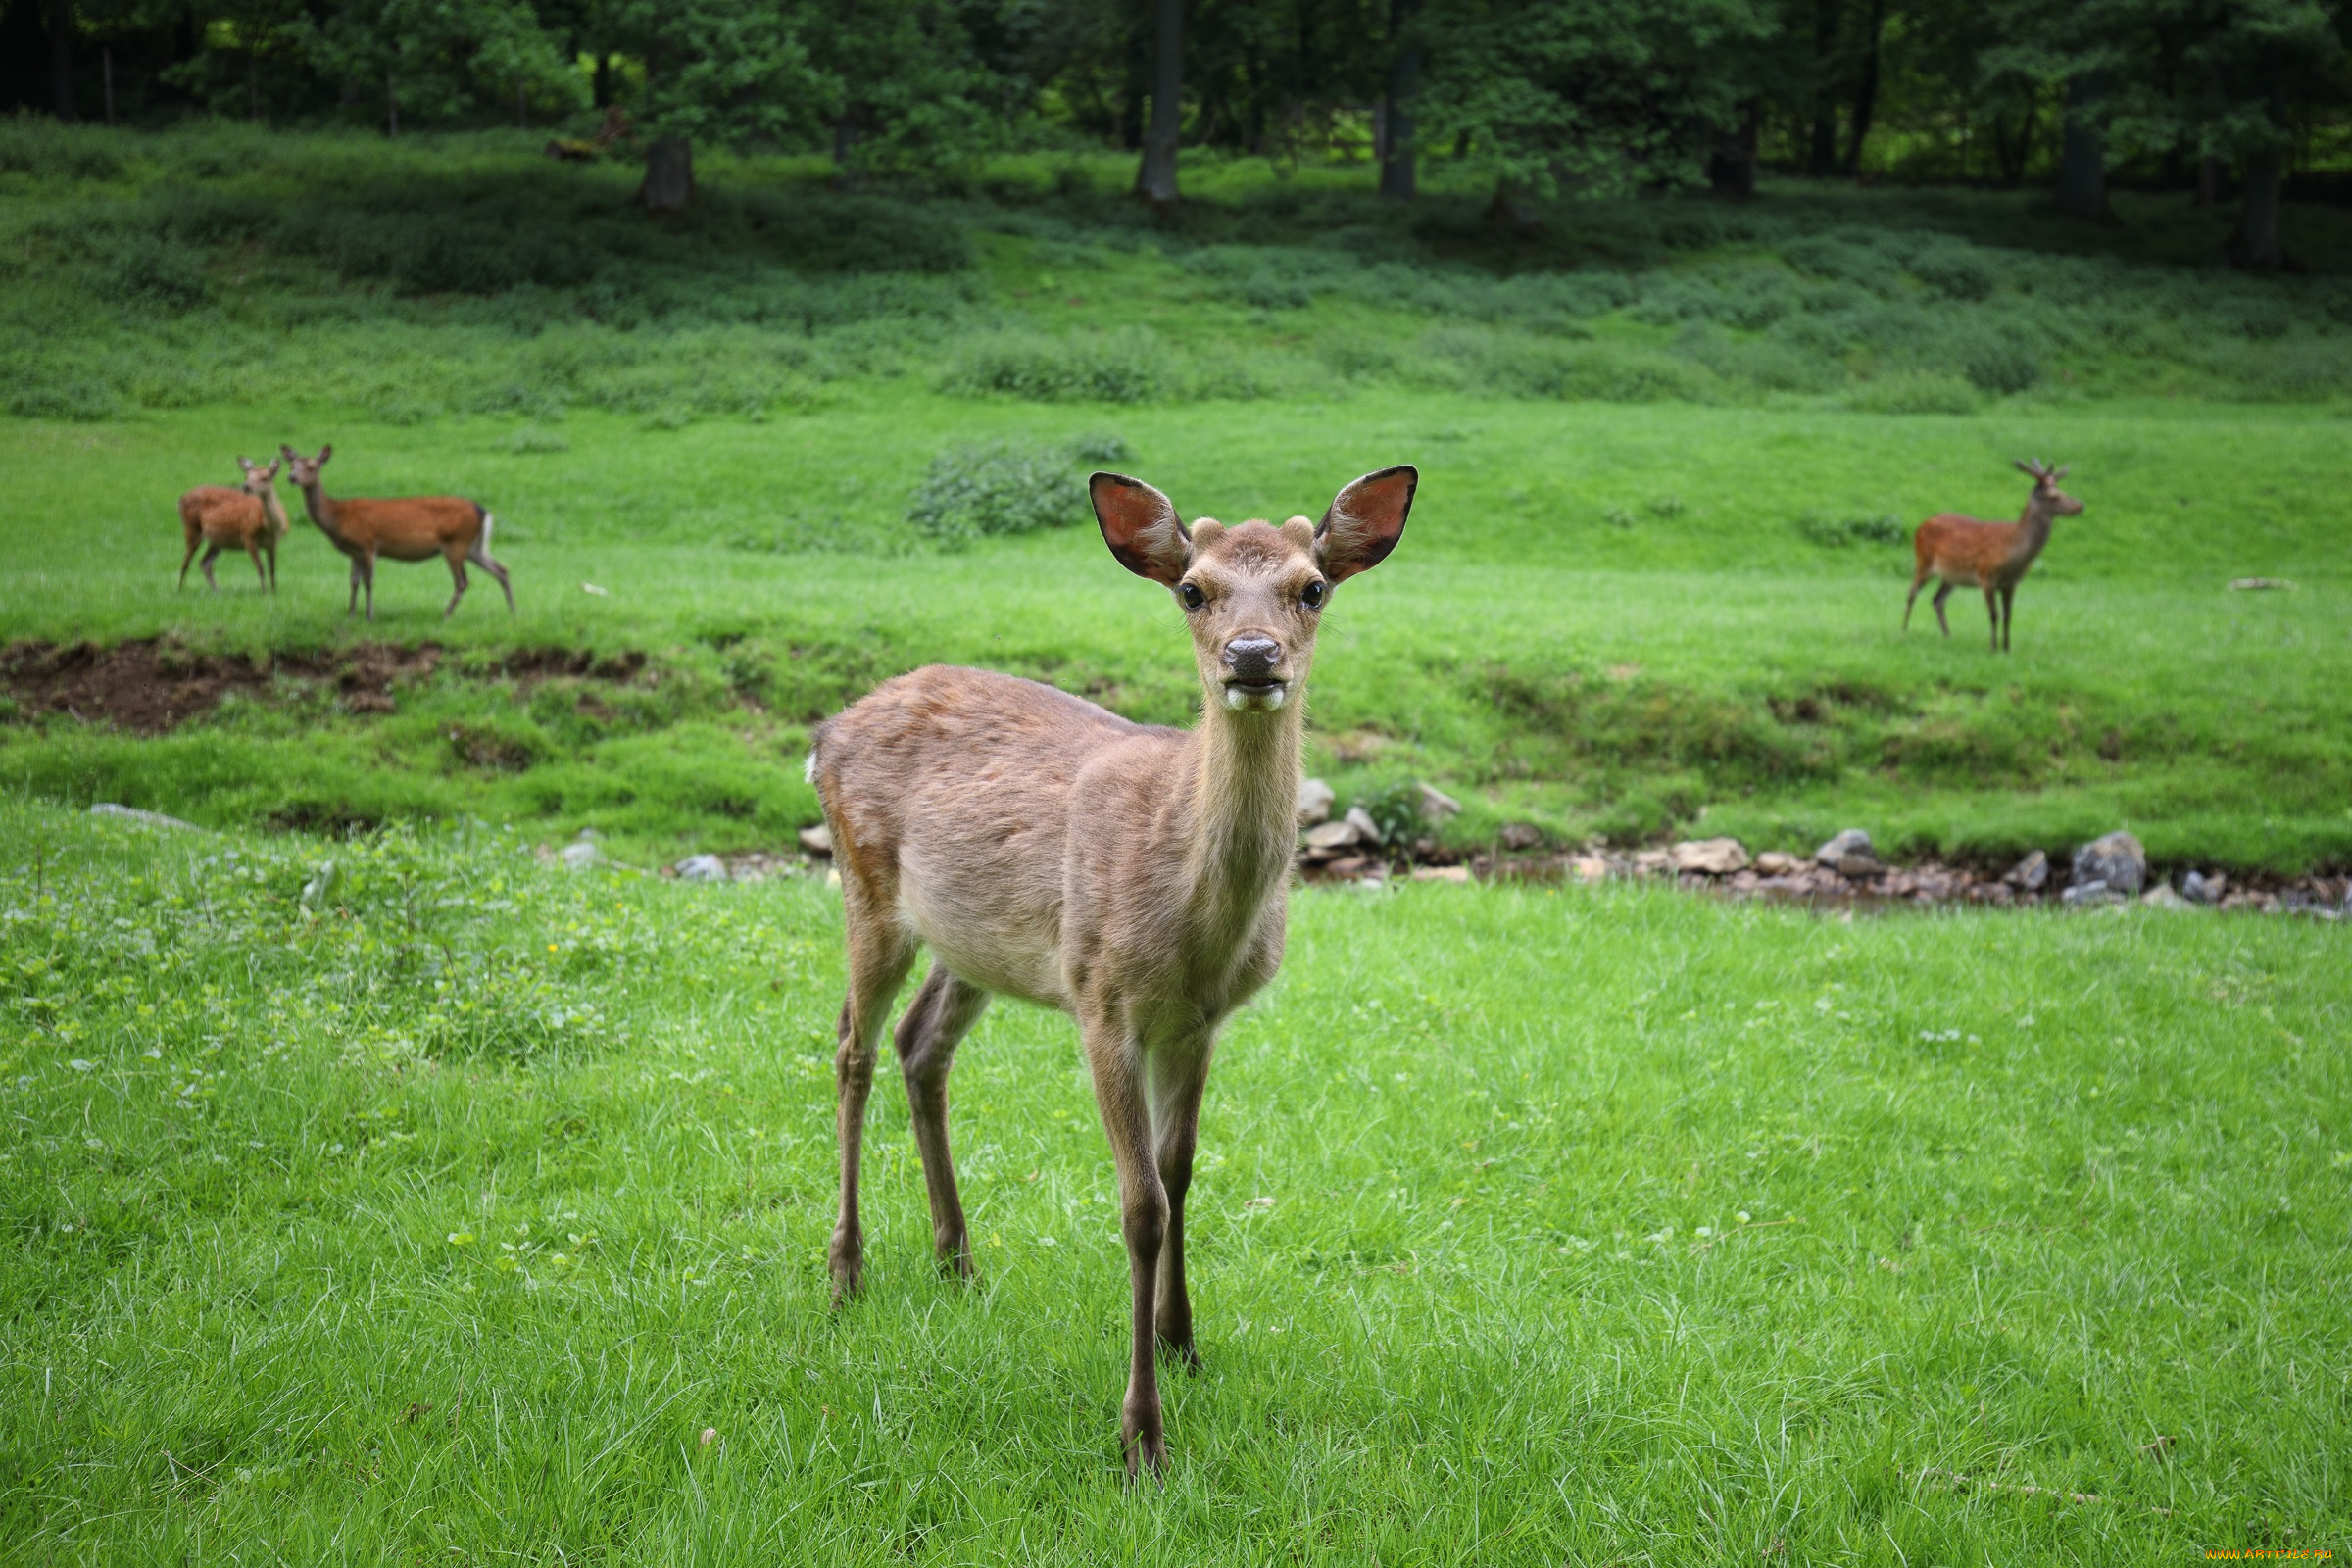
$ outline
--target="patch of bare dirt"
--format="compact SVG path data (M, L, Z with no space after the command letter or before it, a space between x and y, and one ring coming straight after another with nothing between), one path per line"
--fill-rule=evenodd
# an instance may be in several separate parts
M244 655L200 652L169 638L148 638L103 647L93 643L18 642L0 651L0 688L16 700L22 714L60 713L140 735L160 735L215 710L231 692L261 692L285 679L309 686L330 682L349 712L387 712L395 710L394 687L432 674L443 653L436 644L408 649L378 642L316 654Z

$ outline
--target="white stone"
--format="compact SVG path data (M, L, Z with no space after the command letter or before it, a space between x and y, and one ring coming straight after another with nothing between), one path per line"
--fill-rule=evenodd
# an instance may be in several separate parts
M1420 814L1430 822L1441 822L1459 813L1462 808L1458 801L1423 781L1418 785Z
M1362 835L1351 813L1349 817L1335 821L1326 821L1309 828L1304 835L1304 846L1311 851L1334 852L1355 846L1361 841Z
M1382 836L1378 826L1361 806L1349 808L1343 820L1355 827L1359 836L1357 842L1369 844L1380 844Z
M594 841L580 840L567 845L560 852L560 858L563 864L571 870L581 870L593 867L605 858L601 849Z
M1461 865L1446 866L1417 866L1410 872L1411 880L1423 882L1468 883L1471 879L1469 867Z
M673 867L680 880L700 882L723 882L729 878L725 864L717 856L710 854L700 854L681 860Z
M829 858L833 853L833 846L828 825L822 823L799 830L798 840L803 850L812 855Z
M1743 869L1749 864L1745 849L1735 839L1723 837L1700 841L1685 841L1675 844L1670 851L1671 862L1676 870L1713 875L1728 875Z
M1328 783L1318 778L1302 778L1297 792L1297 821L1301 828L1310 827L1328 821L1336 803L1336 793Z
M1868 832L1857 828L1851 828L1841 831L1826 842L1815 852L1814 859L1823 866L1838 867L1841 861L1856 856L1876 858L1875 851Z

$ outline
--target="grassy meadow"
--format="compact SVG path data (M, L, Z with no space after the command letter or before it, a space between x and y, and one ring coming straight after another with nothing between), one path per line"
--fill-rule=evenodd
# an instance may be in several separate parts
M1411 210L1377 201L1368 169L1187 159L1187 207L1163 223L1124 199L1127 160L1071 153L1007 158L956 190L836 192L813 161L706 156L697 209L665 225L630 209L631 167L551 165L520 135L301 136L218 124L154 135L0 122L0 1561L77 1562L2175 1562L2205 1549L2352 1543L2352 1104L2341 926L2140 908L1828 919L1636 887L1403 886L1300 892L1284 974L1229 1030L1208 1097L1191 1245L1205 1372L1169 1379L1170 1481L1130 1491L1115 1452L1125 1301L1109 1161L1066 1021L1001 1004L962 1052L955 1124L981 1282L937 1279L904 1101L876 1095L865 1297L825 1309L840 908L817 876L701 886L631 873L697 852L783 848L819 813L800 771L808 727L892 672L946 660L1032 674L1147 720L1187 723L1197 700L1176 609L1106 557L1080 498L1089 466L1142 474L1192 516L1314 515L1355 474L1412 461L1424 477L1401 548L1333 601L1315 667L1308 763L1349 801L1418 778L1459 797L1456 848L1531 823L1555 845L1718 833L1796 851L1859 824L1888 853L1996 864L2129 826L2158 864L2284 876L2352 865L2352 220L2290 206L2298 275L2249 279L2218 264L2230 215L2124 190L2119 229L2059 222L2025 193L1769 182L1761 199L1553 203L1537 233L1497 230L1439 168ZM491 508L517 612L481 576L454 620L440 564L381 566L372 626L345 617L346 569L291 489L275 597L223 556L219 594L179 589L175 497L285 443L334 446L334 494L462 493ZM1937 510L2014 517L2028 455L2065 464L2082 499L2019 592L2015 653L1989 654L1981 597L1900 625L1913 524ZM153 734L36 699L43 670L132 650L163 671L244 669L216 706ZM539 854L587 827L620 864L573 875ZM88 816L105 800L186 817L195 834ZM336 678L356 659L405 670L380 694Z
M833 1198L829 1021L839 994L838 906L813 878L715 887L541 869L512 832L392 833L332 848L290 836L188 836L12 806L0 819L0 971L9 977L0 1287L0 1540L24 1561L1043 1562L2175 1562L2209 1545L2327 1546L2351 1524L2344 1025L2352 982L2335 930L2309 922L2107 912L1834 921L1656 892L1427 887L1303 895L1284 976L1228 1033L1209 1094L1191 1247L1206 1371L1169 1382L1173 1472L1164 1490L1129 1491L1115 1453L1124 1281L1109 1166L1068 1023L1014 1004L991 1010L961 1054L956 1127L982 1278L969 1289L936 1277L905 1103L886 1081L874 1103L866 1296L829 1313L822 1258Z

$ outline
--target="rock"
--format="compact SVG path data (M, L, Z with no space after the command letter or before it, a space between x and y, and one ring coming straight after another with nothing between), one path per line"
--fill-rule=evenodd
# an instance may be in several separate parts
M2006 884L2024 892L2038 892L2046 885L2049 873L2048 858L2042 851L2034 850L2030 853L2006 873L2001 880Z
M2118 830L2078 848L2073 858L2071 881L2078 886L2096 881L2121 895L2133 896L2141 890L2146 878L2147 864L2145 853L2139 841L2130 833Z
M98 803L89 808L89 814L132 822L151 827L201 832L206 831L196 824L162 813L112 803Z
M2227 893L2228 876L2218 871L2207 877L2191 869L2183 876L2180 891L2188 902L2208 906L2220 904Z
M1319 778L1302 778L1297 792L1297 821L1301 828L1310 827L1329 820L1336 802L1336 793L1329 784Z
M1735 839L1726 837L1699 841L1685 841L1675 844L1669 852L1671 863L1677 871L1695 872L1711 875L1728 875L1744 869L1748 863L1748 857L1743 847Z
M567 845L561 851L559 858L567 869L582 870L595 866L605 858L599 844L589 840L579 840Z
M1304 847L1311 853L1329 854L1353 847L1361 841L1363 834L1353 818L1358 813L1350 812L1348 818L1320 823L1308 829L1303 836Z
M1839 832L1817 849L1813 858L1818 864L1838 869L1841 861L1857 856L1865 858L1875 864L1877 859L1870 836L1865 830L1850 828Z
M1383 835L1374 820L1361 806L1349 808L1343 819L1345 823L1354 826L1358 834L1357 842L1373 845L1381 844Z
M676 862L674 869L678 879L697 882L723 882L729 878L725 864L717 856L710 854L699 854Z
M2160 882L2142 895L2140 903L2149 907L2171 909L2192 909L2198 906L2172 889L2169 884Z
M1841 856L1832 866L1841 877L1865 879L1875 876L1886 868L1872 853L1865 851Z
M592 826L581 828L576 838L582 842L593 843L600 842L603 836L600 831Z
M802 849L810 855L829 858L833 853L833 846L828 825L822 823L799 830L798 841Z
M1799 869L1802 863L1795 856L1780 851L1766 851L1756 856L1754 863L1756 870L1765 876L1781 876L1789 874Z
M1333 876L1345 878L1357 876L1375 863L1371 858L1359 855L1343 858L1332 862L1327 868Z
M2104 881L2095 879L2069 886L2062 895L2064 904L2071 906L2096 906L2104 905L2117 905L2126 902L2127 895L2118 890L2110 888Z
M1534 824L1516 822L1503 825L1499 835L1499 842L1505 850L1519 852L1535 849L1544 842L1544 832Z
M1652 875L1668 870L1671 863L1670 852L1663 850L1642 850L1635 855L1633 860L1636 873L1642 875Z
M1450 866L1416 866L1409 875L1411 880L1421 882L1442 882L1465 884L1471 880L1471 874L1467 866L1454 865Z
M1459 802L1423 781L1418 784L1418 804L1420 814L1425 820L1438 823L1459 813L1462 808Z
M1589 883L1596 883L1606 879L1610 870L1609 862L1605 858L1595 856L1579 857L1570 862L1569 869L1579 880Z

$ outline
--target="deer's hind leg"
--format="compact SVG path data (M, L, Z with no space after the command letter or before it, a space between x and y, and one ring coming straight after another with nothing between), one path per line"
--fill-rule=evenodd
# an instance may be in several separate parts
M837 1024L837 1134L840 1157L840 1212L829 1246L828 1262L837 1304L854 1295L861 1284L863 1253L858 1202L858 1184L864 1113L870 1091L877 1047L890 1006L912 965L915 943L895 916L894 900L877 897L853 864L845 866L844 887L850 984Z
M505 595L511 612L514 612L514 601L507 568L489 555L486 530L484 535L477 537L466 559L479 565L497 581Z
M1989 622L1991 651L1997 653L2003 649L2003 620L2000 590L1988 583L1984 588Z
M454 544L444 548L445 558L453 578L454 589L452 598L444 609L444 620L452 616L466 593L467 585L467 575L465 568L465 552Z
M900 1023L894 1039L909 1100L912 1126L922 1162L934 1231L935 1254L942 1267L968 1279L975 1273L964 1213L961 1208L950 1144L948 1082L956 1047L988 1004L990 994L953 974L937 960Z
M1950 581L1946 580L1939 583L1937 590L1932 599L1932 606L1943 635L1949 638L1950 630L1945 610L1945 603L1954 590L1954 586Z
M1934 573L1924 568L1917 571L1907 597L1902 621L1902 627L1906 632L1916 600L1922 588Z
M222 546L217 543L210 543L198 563L201 571L211 591L217 592L219 587L213 564L221 552Z

